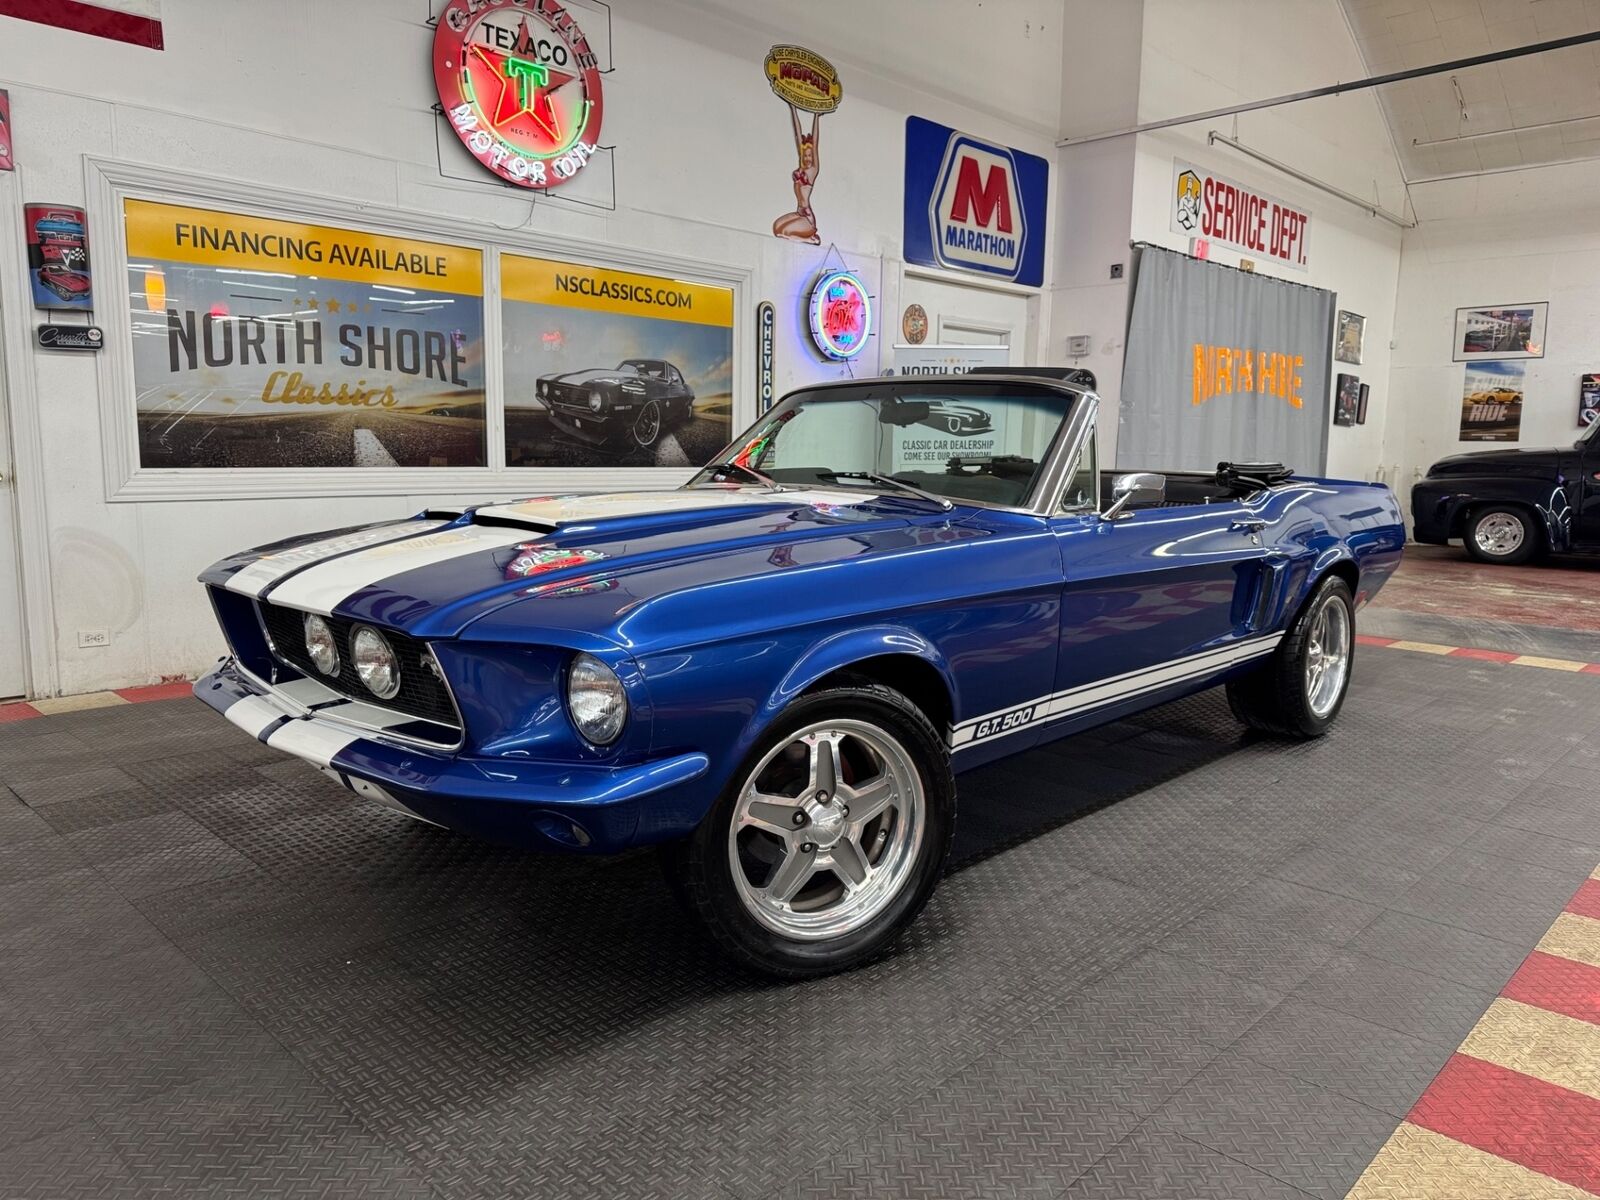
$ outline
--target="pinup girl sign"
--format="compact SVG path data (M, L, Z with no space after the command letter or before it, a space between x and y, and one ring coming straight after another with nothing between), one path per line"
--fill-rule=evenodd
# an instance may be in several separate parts
M842 88L835 67L821 56L798 46L773 46L764 63L769 84L776 95L789 106L798 164L791 177L796 208L773 221L774 236L816 244L821 244L811 198L819 172L820 158L820 116L836 111L842 99ZM803 126L801 112L809 114L809 132Z

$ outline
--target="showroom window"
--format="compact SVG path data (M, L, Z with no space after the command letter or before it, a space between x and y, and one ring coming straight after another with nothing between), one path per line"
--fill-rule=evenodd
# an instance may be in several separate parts
M753 271L650 251L468 222L91 158L90 224L112 232L99 261L111 284L98 311L107 350L99 358L106 497L118 501L385 495L471 499L488 494L672 486L712 459L754 411L736 400L744 356L737 318Z

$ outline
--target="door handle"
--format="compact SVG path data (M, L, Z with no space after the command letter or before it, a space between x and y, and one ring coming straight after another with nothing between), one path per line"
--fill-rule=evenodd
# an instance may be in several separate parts
M1229 527L1231 531L1251 533L1258 533L1265 528L1267 522L1262 519L1243 519L1232 522Z

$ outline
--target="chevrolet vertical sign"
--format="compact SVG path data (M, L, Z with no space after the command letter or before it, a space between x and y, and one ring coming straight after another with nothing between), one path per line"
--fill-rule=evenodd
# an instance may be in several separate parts
M1041 286L1043 278L1048 163L1041 157L982 140L951 128L913 116L907 118L904 200L904 255L907 262L981 274L1028 286Z

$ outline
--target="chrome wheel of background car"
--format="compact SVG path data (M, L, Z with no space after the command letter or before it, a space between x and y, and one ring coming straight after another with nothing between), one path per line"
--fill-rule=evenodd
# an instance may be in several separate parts
M728 852L735 886L747 910L761 924L780 935L801 940L820 940L844 936L871 921L900 893L913 872L925 827L925 799L921 778L907 749L884 729L860 720L838 720L810 724L767 753L751 772L737 800L729 829Z
M659 436L661 427L661 415L658 403L652 400L639 412L634 425L634 436L640 447L648 447L653 445Z
M1352 625L1349 610L1341 595L1328 594L1312 619L1306 649L1305 683L1307 704L1316 717L1325 717L1334 709L1342 695L1349 669Z
M1474 541L1478 549L1488 556L1501 557L1513 554L1522 546L1526 536L1524 523L1513 514L1501 510L1489 514L1477 523L1473 531Z

